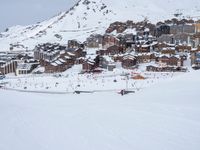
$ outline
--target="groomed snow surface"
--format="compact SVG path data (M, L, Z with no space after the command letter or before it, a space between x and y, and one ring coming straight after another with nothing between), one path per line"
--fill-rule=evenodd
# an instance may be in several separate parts
M108 92L89 94L67 94L55 95L17 92L13 91L0 90L0 149L3 150L92 150L199 150L200 146L200 94L198 91L200 84L199 71L193 71L164 80L147 88L143 89L133 94L122 96L114 92Z

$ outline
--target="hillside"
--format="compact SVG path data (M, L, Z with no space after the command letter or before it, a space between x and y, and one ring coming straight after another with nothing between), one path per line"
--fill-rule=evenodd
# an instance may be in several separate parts
M5 150L15 149L16 150L45 150L43 149L53 150L57 149L84 150L92 149L99 150L122 150L120 149L129 150L135 149L142 150L158 150L162 149L179 150L198 150L200 146L200 103L199 99L200 95L197 90L200 86L199 71L178 76L172 79L169 79L134 94L128 95L123 97L117 94L111 93L105 93L78 95L56 95L23 93L4 91L0 90L0 95L1 99L0 104L0 149Z
M151 2L147 0L125 0L117 2L113 0L80 0L75 6L68 11L59 14L52 18L37 24L26 26L15 26L8 29L7 32L0 33L0 45L1 51L9 50L11 44L19 46L14 46L14 50L33 49L34 46L39 43L50 42L58 42L66 45L68 39L77 39L81 41L84 41L86 37L93 33L104 33L109 24L116 21L124 21L131 20L138 21L147 18L151 21L154 22L174 17L174 13L183 13L183 16L187 17L192 16L199 16L200 12L200 1L196 0L184 0L180 2L179 0L168 0L164 2L159 0L152 0Z

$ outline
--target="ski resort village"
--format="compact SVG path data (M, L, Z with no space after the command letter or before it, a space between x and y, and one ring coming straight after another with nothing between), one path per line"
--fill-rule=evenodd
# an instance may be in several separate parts
M66 40L66 44L52 43L49 42L37 44L33 50L19 51L14 51L11 44L10 51L0 52L0 60L1 65L0 70L2 79L6 77L1 88L23 90L31 90L39 92L43 91L54 91L58 88L63 92L72 92L78 90L89 92L102 89L102 86L109 86L103 89L112 91L128 88L128 84L124 87L121 80L127 80L126 83L130 81L131 85L129 88L140 90L136 85L138 79L141 83L154 83L155 78L170 77L177 74L182 74L191 70L195 70L200 69L200 21L173 18L173 19L153 24L146 20L139 22L128 21L124 22L115 22L110 24L103 35L99 34L93 34L86 38L84 42L81 42L75 39ZM89 88L88 86L84 85L84 81L87 81L87 78L92 78L92 82L99 86L97 89L93 86ZM45 81L46 76L49 78L57 78L53 82ZM114 78L120 77L119 86L116 86L118 80ZM34 79L40 83L34 83L30 82ZM108 77L111 83L105 82ZM62 85L66 80L69 84ZM38 85L43 88L38 89ZM129 92L135 92L133 89ZM72 75L73 79L69 79ZM101 79L101 82L96 79ZM83 82L82 84L78 82Z
M62 150L66 149L75 150L164 150L200 150L200 95L199 91L200 85L200 0L185 0L181 1L175 0L162 1L158 0L125 0L120 2L112 0L79 0L70 9L44 21L32 25L11 27L0 33L0 150Z

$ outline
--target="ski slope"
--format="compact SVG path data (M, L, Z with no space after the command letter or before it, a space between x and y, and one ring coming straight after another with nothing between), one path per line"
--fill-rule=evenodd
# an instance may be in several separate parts
M101 93L76 95L72 94L66 95L59 95L37 94L15 92L0 90L0 149L3 150L37 150L53 150L57 149L62 150L68 149L73 150L123 150L131 150L135 149L140 150L159 150L164 149L169 150L199 150L200 144L200 99L199 101L200 94L198 91L200 84L199 71L191 71L191 72L168 79L130 95L122 96L115 93Z
M200 16L200 1L196 0L182 0L181 2L178 0L168 0L164 2L160 0L154 0L150 1L146 0L125 0L117 2L113 0L89 0L90 3L86 4L86 0L80 0L77 4L72 7L69 11L63 12L55 16L40 23L32 25L24 26L16 26L9 28L9 30L0 34L0 51L6 51L10 50L10 44L21 45L19 46L15 46L13 50L32 50L36 44L40 43L51 42L57 42L63 44L67 44L68 39L75 39L83 41L91 34L98 33L103 34L110 23L117 21L125 21L129 20L138 21L145 20L143 19L147 18L152 22L156 22L160 21L174 17L175 12L182 13L185 18L192 16Z

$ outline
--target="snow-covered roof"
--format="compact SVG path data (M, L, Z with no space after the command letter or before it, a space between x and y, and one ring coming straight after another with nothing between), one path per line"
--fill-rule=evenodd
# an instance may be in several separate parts
M141 47L146 48L151 46L147 44L143 44Z
M137 35L137 32L135 28L131 29L132 28L129 28L127 29L122 33L126 34L130 34Z
M67 52L67 54L71 56L75 56L75 54L70 52Z
M71 57L69 56L65 56L64 55L65 59L71 59Z
M62 65L63 63L61 61L57 60L54 62L59 65Z
M57 65L58 67L58 64L54 62L52 63L51 64L51 65L56 67Z
M166 57L170 58L175 57L179 59L180 59L180 56L178 55L174 55L166 54L162 54L158 57Z
M168 50L175 50L175 47L166 47L162 48L163 51Z
M124 60L127 59L135 60L136 59L135 56L129 54L124 56L123 57Z
M58 60L63 63L67 62L61 58L58 59Z
M2 60L0 60L0 63L6 63L6 61Z
M146 29L143 31L148 32L151 30L149 28L144 28Z
M135 56L146 56L154 54L155 53L149 52L147 53L137 53L133 55Z

